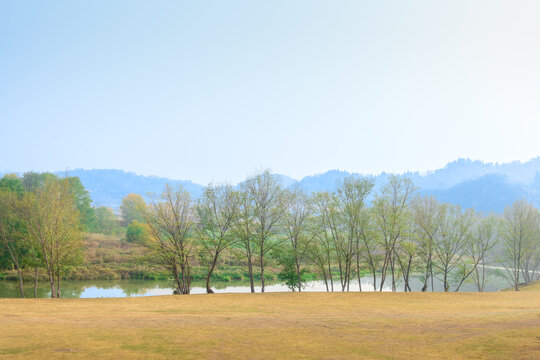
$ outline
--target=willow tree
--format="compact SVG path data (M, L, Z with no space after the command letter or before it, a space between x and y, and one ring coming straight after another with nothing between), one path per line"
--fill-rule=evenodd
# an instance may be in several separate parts
M188 192L180 185L174 188L167 184L162 194L160 199L153 201L146 214L146 218L151 234L151 245L155 252L160 263L171 275L174 279L176 287L175 293L180 294L189 294L191 289L191 263L194 252L195 245L192 236L192 232L195 221L194 211L191 198Z
M279 225L284 213L284 205L281 186L278 177L267 170L250 178L245 181L245 186L253 203L253 219L255 224L254 228L255 232L253 238L257 247L259 259L261 282L261 291L264 292L265 288L264 267L265 263L264 259L265 255L281 242L278 237L280 232Z
M201 251L201 258L208 268L205 278L207 293L213 293L210 284L211 277L217 265L220 255L223 251L236 243L237 239L234 235L232 230L238 216L240 201L238 194L233 191L232 187L227 185L217 186L210 185L204 189L202 198L197 207L199 240Z
M38 248L46 269L51 290L51 297L61 297L61 279L68 266L76 264L81 260L82 238L83 234L79 218L79 213L73 195L69 179L48 179L41 186L36 188L33 193L27 193L20 208L20 214L23 219L30 238Z

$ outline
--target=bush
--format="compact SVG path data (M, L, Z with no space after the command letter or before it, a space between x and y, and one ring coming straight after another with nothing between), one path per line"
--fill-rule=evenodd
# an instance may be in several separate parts
M150 240L150 238L145 224L139 222L135 220L127 227L126 234L126 241L133 243L137 243L142 245L147 244Z

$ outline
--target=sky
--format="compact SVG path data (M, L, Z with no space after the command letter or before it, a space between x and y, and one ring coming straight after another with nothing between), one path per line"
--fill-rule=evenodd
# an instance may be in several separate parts
M232 1L0 1L0 172L47 171L73 169L116 169L205 183L212 181L238 181L257 170L267 169L296 178L336 169L368 174L434 170L459 157L494 162L525 161L540 154L540 1L318 1L314 0Z

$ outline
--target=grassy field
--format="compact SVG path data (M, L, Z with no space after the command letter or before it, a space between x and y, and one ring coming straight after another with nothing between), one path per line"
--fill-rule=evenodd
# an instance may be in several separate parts
M100 358L259 359L341 359L364 358L387 359L451 358L464 359L540 359L540 291L495 293L302 293L226 294L107 299L0 299L0 357L12 359L23 358Z

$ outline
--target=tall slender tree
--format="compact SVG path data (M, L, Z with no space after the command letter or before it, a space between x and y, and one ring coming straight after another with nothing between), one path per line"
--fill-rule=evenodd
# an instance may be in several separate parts
M312 206L307 195L297 187L289 191L285 192L285 196L286 211L283 218L283 227L288 240L296 274L298 291L301 292L302 288L302 272L301 267L307 256L310 244L313 239L312 232L309 231Z
M147 222L149 226L152 240L152 248L154 249L160 264L173 276L176 288L175 293L180 294L189 294L191 290L191 283L192 279L191 268L191 263L194 252L195 245L193 240L192 233L195 222L195 216L191 198L188 192L180 185L174 188L167 184L159 200L154 200L146 215Z
M505 269L505 277L509 284L518 292L522 278L522 269L524 264L524 260L527 256L531 248L531 244L538 240L539 225L539 212L534 206L525 200L517 200L513 205L506 208L503 217L501 224L501 249L500 260Z
M373 209L375 214L376 222L378 230L381 236L381 246L384 255L381 270L381 278L379 291L382 291L389 268L391 273L392 291L396 291L395 260L396 262L396 246L401 238L405 233L409 225L410 205L415 189L413 182L408 178L395 175L389 175L388 181L374 201Z
M418 244L419 252L424 264L424 282L422 288L423 293L427 290L430 281L432 290L434 292L433 275L433 245L436 237L440 231L445 212L445 206L441 204L432 196L419 196L414 199L412 208L413 226L414 231Z
M232 230L233 234L239 241L239 243L245 255L248 272L251 293L255 293L254 278L254 268L253 270L254 261L253 257L256 250L254 241L255 231L255 222L253 208L253 202L245 183L242 183L240 191L234 192L239 202L238 214L234 221Z
M352 270L355 260L359 289L362 292L361 283L360 254L362 235L362 227L366 225L363 221L363 212L366 200L374 185L373 180L352 175L347 177L338 185L337 192L337 198L339 206L340 217L343 223L343 229L345 233L345 243L340 248L344 261L345 274L343 287L349 290Z
M267 170L252 177L246 180L245 185L253 202L253 212L255 223L255 230L254 239L258 251L261 281L261 291L265 292L265 279L264 275L265 255L281 242L284 239L279 239L280 230L279 226L284 213L284 203L279 178L274 174Z
M210 285L211 277L218 263L219 257L222 252L236 243L237 241L232 232L234 224L237 219L240 205L240 199L229 185L214 186L210 185L204 189L202 198L197 206L198 224L198 230L201 247L201 258L208 268L207 273L205 277L207 293L213 293Z

